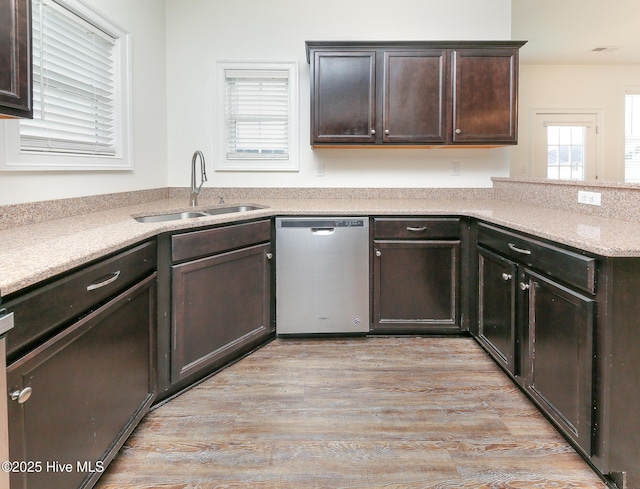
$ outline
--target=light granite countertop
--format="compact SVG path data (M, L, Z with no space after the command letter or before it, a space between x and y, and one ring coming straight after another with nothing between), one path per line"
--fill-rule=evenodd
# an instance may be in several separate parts
M615 257L640 257L640 224L632 222L499 200L414 199L253 199L249 202L228 200L226 205L253 204L266 207L258 210L158 223L139 223L131 217L177 210L187 210L184 199L166 199L0 230L0 298L7 295L161 233L185 230L201 226L214 225L277 215L365 215L451 215L472 217L568 245L597 255ZM199 208L218 206L215 200L201 199Z

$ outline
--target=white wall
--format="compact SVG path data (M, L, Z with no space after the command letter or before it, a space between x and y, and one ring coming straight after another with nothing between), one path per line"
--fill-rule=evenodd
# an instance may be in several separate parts
M208 159L209 186L261 186L468 187L491 186L490 176L507 176L509 171L509 149L471 150L458 149L442 150L311 150L309 146L309 81L304 46L304 40L445 40L456 39L501 40L511 38L511 0L399 0L392 2L377 0L327 0L316 4L297 0L134 0L85 0L133 35L133 122L135 169L131 171L107 172L0 172L0 205L160 187L189 185L189 161L194 149L203 149ZM215 60L274 60L298 60L300 71L300 171L293 173L213 173L213 64ZM460 162L460 176L451 176L451 164ZM325 177L316 176L318 166L325 166Z
M633 87L640 90L640 65L528 65L520 64L519 114L519 144L511 149L511 177L526 177L530 168L531 140L531 120L533 111L541 109L574 110L596 110L602 115L599 125L598 144L601 157L599 164L599 178L606 181L622 181L624 177L624 89Z
M167 187L166 73L165 54L165 11L164 0L86 0L113 21L132 34L133 66L133 127L135 167L133 171L101 172L0 172L0 205L152 188Z
M309 69L305 54L305 40L447 40L455 39L500 40L511 39L511 0L397 0L392 2L379 0L325 0L321 3L295 0L167 0L167 61L169 186L189 185L191 156L196 149L203 150L207 159L209 186L270 187L484 187L491 186L490 176L509 176L509 149L393 149L310 150L309 142ZM213 172L215 152L213 104L215 60L265 61L298 60L300 79L300 172ZM460 162L460 176L451 176L451 164ZM324 167L325 176L317 176L319 165Z

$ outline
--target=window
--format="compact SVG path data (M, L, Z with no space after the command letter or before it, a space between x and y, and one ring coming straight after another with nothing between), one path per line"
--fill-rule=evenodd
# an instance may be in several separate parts
M33 47L33 92L34 120L22 120L5 128L6 150L5 169L53 169L57 170L80 169L130 169L132 165L129 136L129 46L127 34L80 0L33 0L32 7Z
M579 113L569 113L540 111L534 113L533 122L531 176L559 180L578 180L597 179L598 158L597 147L597 126L598 114L589 112Z
M547 125L547 178L551 179L568 180L585 180L585 126L561 125Z
M217 76L218 88L218 137L219 157L216 162L216 169L221 170L230 170L269 171L273 170L292 171L298 170L297 140L298 136L297 99L297 63L238 63L227 62L218 64Z
M625 182L634 183L640 183L640 94L625 94L625 145L624 178Z

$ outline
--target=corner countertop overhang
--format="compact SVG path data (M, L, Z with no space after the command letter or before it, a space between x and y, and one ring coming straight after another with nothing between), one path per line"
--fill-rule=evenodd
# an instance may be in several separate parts
M183 199L167 199L0 230L0 298L144 240L166 232L178 232L204 226L218 225L253 219L287 215L442 216L463 216L475 218L553 241L604 257L640 257L640 227L638 223L499 200L478 200L412 199L252 199L251 202L229 200L226 205L253 204L266 207L258 210L156 223L139 223L132 216L142 215L189 209ZM217 207L216 201L202 199L199 208Z

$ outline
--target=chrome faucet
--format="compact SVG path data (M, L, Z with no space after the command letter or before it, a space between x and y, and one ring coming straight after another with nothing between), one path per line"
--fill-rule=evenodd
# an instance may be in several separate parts
M198 150L194 152L192 159L191 176L190 206L197 206L197 198L203 185L207 180L205 168L205 159L203 153ZM196 189L196 175L195 177L196 160L200 157L201 181L200 185Z

